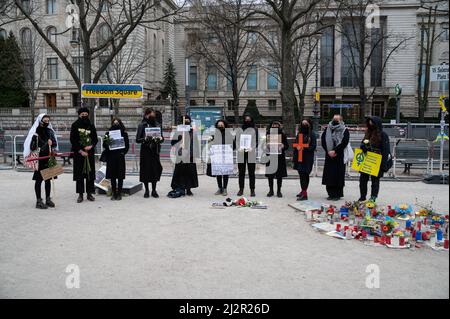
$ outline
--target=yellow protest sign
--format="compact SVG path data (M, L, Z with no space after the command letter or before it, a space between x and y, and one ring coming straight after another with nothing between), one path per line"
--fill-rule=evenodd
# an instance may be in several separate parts
M352 164L352 168L357 171L371 175L378 176L382 160L382 155L372 152L368 152L364 153L360 148L356 148L354 152L354 158Z

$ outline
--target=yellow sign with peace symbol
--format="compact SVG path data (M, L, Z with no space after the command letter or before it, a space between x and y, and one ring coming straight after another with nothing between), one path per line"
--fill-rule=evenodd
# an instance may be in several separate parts
M356 148L354 152L354 156L352 164L352 169L353 169L359 172L364 173L375 176L379 175L382 159L382 155L372 152L368 152L364 153L360 148Z

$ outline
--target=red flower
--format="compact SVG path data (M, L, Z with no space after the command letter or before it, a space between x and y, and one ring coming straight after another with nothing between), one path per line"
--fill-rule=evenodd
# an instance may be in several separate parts
M386 225L384 225L382 229L384 231L382 232L387 232L389 229L390 228Z

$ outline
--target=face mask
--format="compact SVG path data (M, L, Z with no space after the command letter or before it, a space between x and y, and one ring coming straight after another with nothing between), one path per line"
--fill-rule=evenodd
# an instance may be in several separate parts
M337 120L333 120L332 123L334 125L338 125L340 122Z
M89 124L90 122L90 121L89 117L85 116L83 116L82 118L81 116L81 121L85 124Z
M309 125L305 124L307 125L303 124L301 126L303 131L304 130L309 130Z
M41 122L42 127L47 128L49 125L49 123L47 123L43 122L42 124Z
M225 127L218 126L220 127L217 128L221 131L225 130Z
M120 128L120 124L118 123L113 123L113 127L116 128Z

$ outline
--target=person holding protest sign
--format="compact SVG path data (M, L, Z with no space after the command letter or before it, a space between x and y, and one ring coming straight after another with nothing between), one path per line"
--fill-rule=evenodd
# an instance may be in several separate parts
M152 190L151 195L154 199L159 197L156 188L162 174L163 169L160 160L161 145L164 141L161 124L157 120L157 114L153 108L146 108L144 112L144 117L137 130L136 139L137 143L141 144L140 153L140 182L144 183L145 190L144 197L146 198L150 198L149 183L152 183Z
M259 134L253 119L249 114L244 115L244 121L241 132L236 135L236 143L238 152L237 156L239 176L239 191L237 196L242 196L244 192L246 168L248 168L249 180L251 193L251 197L255 197L255 182L256 158L257 154L256 153L259 143Z
M343 191L345 184L345 179L346 163L344 163L344 151L349 143L350 135L341 115L335 114L332 120L325 129L321 137L321 143L326 155L323 173L322 184L326 185L326 189L328 193L328 198L326 199L335 201L341 199L344 195Z
M210 142L211 146L210 148L211 152L216 146L228 147L229 145L228 151L231 151L231 160L233 156L234 142L234 138L230 131L231 130L227 130L229 126L226 120L221 119L216 122L215 127L216 128L215 133L211 138ZM207 165L207 176L213 177L215 176L217 180L218 190L214 195L219 195L228 196L227 189L229 178L229 174L225 174L216 171L213 163L211 163L211 159L209 159L209 163ZM229 173L232 174L233 168L233 164L228 165ZM221 167L225 170L227 168ZM218 174L222 174L224 175L216 175Z
M198 179L197 168L195 160L200 156L200 148L197 133L193 130L190 116L183 116L183 124L178 126L171 142L171 145L175 147L176 157L176 162L171 183L172 191L168 192L168 197L173 198L181 197L186 195L193 196L192 189L198 187Z
M122 122L118 117L113 117L112 124L104 140L103 145L105 150L106 162L106 178L110 179L112 192L111 200L121 200L122 198L123 180L125 179L126 169L126 165L125 156L129 149L129 137Z
M369 151L382 155L381 165L378 176L369 175L361 172L359 181L360 195L359 202L366 201L368 190L368 184L370 178L371 180L371 194L370 201L375 202L378 196L380 187L380 179L383 175L386 172L393 166L392 157L390 151L390 144L389 137L383 130L381 118L374 116L366 118L366 132L360 147L365 154Z
M24 144L24 150L23 155L26 163L35 170L32 178L35 182L36 208L41 209L46 209L49 207L53 208L55 205L50 196L51 192L51 180L45 180L45 188L46 200L44 204L41 195L41 189L43 178L41 174L41 171L48 168L50 156L57 147L57 141L56 134L51 125L49 116L45 114L39 114L37 117L32 127L29 131ZM32 161L34 155L37 161ZM27 160L31 160L28 163Z
M296 142L294 143L293 162L293 166L295 170L297 170L300 178L301 192L297 195L297 199L300 201L308 200L308 195L307 191L309 186L310 176L314 163L315 152L317 145L317 137L313 129L312 123L310 119L303 119L297 136Z
M280 122L274 121L267 127L266 142L266 158L269 160L266 164L266 170L265 175L268 179L269 187L269 192L266 197L270 197L274 196L274 180L277 179L277 197L281 198L282 196L281 190L283 178L287 177L286 152L289 148L289 144L287 140L287 135L283 131Z
M90 122L89 115L89 109L85 107L81 107L78 111L79 118L73 123L71 127L70 139L74 159L73 166L73 180L76 181L76 191L79 195L77 201L79 203L83 202L83 195L86 190L88 201L95 201L95 197L93 195L95 192L95 188L94 184L96 171L95 170L95 147L98 142L97 132L95 126ZM85 179L86 181L86 189L85 186Z

